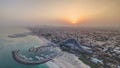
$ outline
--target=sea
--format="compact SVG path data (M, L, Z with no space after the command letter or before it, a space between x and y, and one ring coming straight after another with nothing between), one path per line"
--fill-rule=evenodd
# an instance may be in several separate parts
M7 37L10 35L17 34L26 33L24 32L28 32L30 31L24 28L16 27L0 27L0 68L49 68L46 64L34 65L27 65L21 64L15 61L12 56L12 51L14 51L16 49L20 49L22 52L27 54L28 49L32 47L35 47L39 46L45 42L43 41L39 38L36 36L29 35L24 37L13 38Z

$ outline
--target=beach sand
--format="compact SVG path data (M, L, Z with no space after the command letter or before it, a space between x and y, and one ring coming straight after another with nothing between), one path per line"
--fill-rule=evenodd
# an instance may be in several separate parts
M91 68L89 66L85 64L81 61L78 59L79 58L74 55L66 52L64 52L63 55L54 59L53 60L46 63L49 67L50 68Z
M77 57L73 54L66 52L62 52L63 54L61 56L57 57L52 60L47 62L46 65L50 68L89 68L91 67L85 64L80 60L77 58L79 57ZM49 41L41 37L40 38L44 43L42 44L46 44L51 43Z

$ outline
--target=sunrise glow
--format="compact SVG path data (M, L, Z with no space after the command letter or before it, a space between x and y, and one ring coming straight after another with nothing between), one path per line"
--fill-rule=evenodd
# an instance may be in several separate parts
M78 24L80 19L78 16L70 16L66 18L67 21L72 24Z
M2 11L0 11L1 15L0 16L2 22L0 22L0 26L3 25L13 25L11 24L18 25L24 25L22 24L31 25L51 25L58 26L62 25L63 26L68 25L72 26L71 25L81 26L96 27L100 26L101 27L105 26L105 27L109 25L111 27L120 27L120 11L119 7L120 5L120 0L108 0L110 1L102 0L98 0L100 1L94 0L42 0L38 1L26 0L14 0L10 2L8 1L0 0L1 5L0 8L2 8ZM16 22L18 23L13 23Z
M73 24L77 24L78 20L78 18L71 18L71 23Z

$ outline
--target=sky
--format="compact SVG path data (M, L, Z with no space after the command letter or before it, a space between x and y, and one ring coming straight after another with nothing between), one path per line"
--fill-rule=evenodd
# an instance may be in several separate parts
M72 26L74 25L80 27L119 27L120 23L120 0L0 0L0 26L7 25L7 26L12 25L51 25L55 26L64 25L62 26L67 25Z

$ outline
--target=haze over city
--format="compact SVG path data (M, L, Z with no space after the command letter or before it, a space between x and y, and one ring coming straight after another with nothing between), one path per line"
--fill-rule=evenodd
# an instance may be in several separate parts
M119 9L120 4L120 0L85 0L0 0L0 17L1 21L0 22L0 26L4 26L25 25L44 25L61 26L75 26L73 25L80 27L113 27L118 28L120 24L120 7Z
M120 68L120 0L0 0L0 68Z

